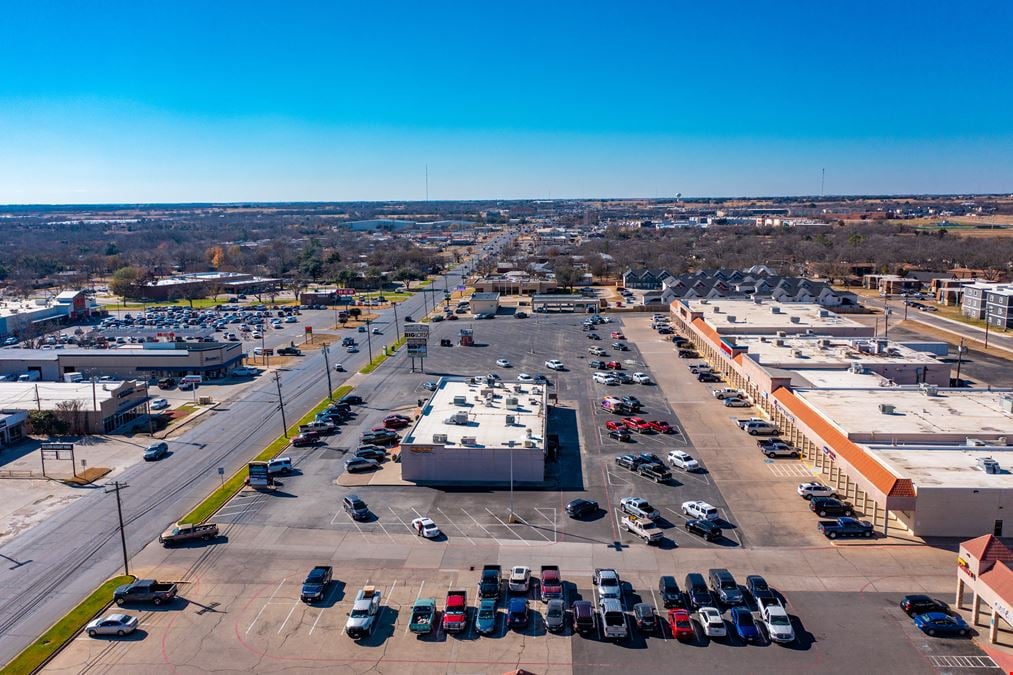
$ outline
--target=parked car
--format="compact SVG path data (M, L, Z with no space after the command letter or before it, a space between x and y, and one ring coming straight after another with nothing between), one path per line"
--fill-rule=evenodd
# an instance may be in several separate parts
M834 489L819 482L807 482L799 485L796 492L804 499L809 500L815 497L832 497L836 494Z
M738 407L743 408L748 407L752 407L752 402L746 399L742 398L734 398L730 397L724 399L723 403L725 407Z
M478 594L480 598L498 598L501 592L501 566L496 564L488 564L483 566L478 586Z
M699 462L686 452L675 450L669 452L667 458L670 465L688 472L694 472L700 470Z
M759 575L750 575L746 577L746 588L750 595L758 606L778 600L763 577Z
M923 614L932 613L949 613L949 606L944 602L926 595L915 594L904 596L900 603L900 607L907 615L912 617Z
M832 497L814 497L809 502L809 509L821 517L853 516L853 506L848 502L839 500Z
M579 600L572 603L573 627L575 632L582 635L589 634L593 634L597 628L597 616L593 605L590 601L584 600Z
M476 613L475 624L476 631L480 634L486 635L494 633L497 627L497 619L498 615L495 598L482 598L479 603L478 609Z
M644 602L640 602L633 605L633 616L636 627L642 632L646 634L657 632L659 624L657 615L655 613L654 608L651 604Z
M708 576L711 589L714 595L724 606L729 607L743 604L744 598L742 592L733 576L727 569L721 568L713 568L709 570Z
M557 359L553 359L545 362L545 367L552 370L561 371L566 370L563 362Z
M173 601L177 595L178 589L175 583L168 582L164 583L151 579L142 579L117 587L114 592L114 600L117 605L122 605L128 603L151 603L156 606Z
M320 441L320 433L313 431L307 431L300 433L292 439L292 445L296 447L310 446L314 445Z
M788 612L779 602L760 604L760 614L770 641L779 644L789 644L795 640L795 634Z
M647 385L652 384L651 378L646 373L640 372L635 372L632 376L633 382Z
M433 392L437 391L438 385L435 381L425 381L422 386L425 390Z
M565 507L566 513L572 518L582 518L598 512L600 507L596 501L579 498L571 501Z
M214 523L192 524L181 523L173 526L164 531L159 537L158 542L167 547L190 541L209 541L219 536L219 529L218 525Z
M416 534L427 539L433 539L439 537L442 533L434 521L427 517L421 517L412 520L411 525Z
M795 457L799 455L798 449L778 439L766 439L757 441L757 445L761 452L769 458L778 457Z
M361 639L371 634L375 628L381 609L381 591L373 586L369 585L362 588L357 594L351 610L346 621L345 631L348 636L354 639Z
M671 426L667 421L659 420L652 420L647 423L650 429L655 432L661 434L671 434L676 432L676 428Z
M496 366L504 368L509 368L513 366L510 361L506 359L498 359L496 362Z
M134 632L137 628L139 622L137 617L120 613L113 613L102 618L98 618L86 624L86 633L91 637L96 637L106 635L124 636Z
M627 428L640 434L653 432L652 425L644 419L639 417L624 417L621 421L625 424Z
M690 500L682 503L682 514L694 518L698 518L708 520L717 520L719 516L717 508L702 500Z
M703 576L698 573L689 573L685 578L684 587L686 596L689 606L695 609L707 606L713 606L714 602L710 591Z
M508 580L508 587L509 591L517 593L526 593L529 589L531 574L530 568L526 566L514 566L511 570Z
M851 517L840 517L835 520L826 520L820 521L817 525L818 531L828 538L832 539L848 537L858 537L871 538L874 532L873 524L867 521L861 521Z
M345 460L345 470L351 473L370 471L375 470L379 468L379 463L375 460L356 457L352 457Z
M527 598L517 597L512 597L508 603L507 620L508 627L516 629L522 629L526 627L529 619L528 602Z
M169 407L169 402L164 398L156 398L151 401L150 406L150 410L161 410L165 409Z
M723 535L721 528L713 522L709 520L697 519L691 519L686 522L684 526L687 532L698 535L708 541L714 541L720 539Z
M758 642L760 639L760 633L750 611L744 607L738 606L732 608L730 612L730 621L738 637L745 642Z
M350 494L343 497L342 504L344 511L350 515L355 520L365 520L369 515L369 509L365 502L355 494Z
M549 600L546 607L545 620L546 629L551 632L557 633L565 629L567 622L567 614L564 601L560 598L554 598Z
M725 623L719 610L713 607L705 606L698 609L696 613L697 620L703 629L705 635L712 638L719 637L726 637L727 631Z
M970 634L970 628L961 617L940 612L931 612L914 616L914 625L928 635L933 637L942 635L951 636L955 635L966 636Z
M596 587L599 598L606 599L620 599L622 595L622 583L619 575L614 568L596 568L593 573L592 582Z
M683 640L695 638L695 631L692 625L689 613L686 609L680 608L668 609L668 625L672 637L679 640Z
M620 508L624 513L646 519L655 519L660 517L660 511L643 498L635 497L625 497L620 500Z

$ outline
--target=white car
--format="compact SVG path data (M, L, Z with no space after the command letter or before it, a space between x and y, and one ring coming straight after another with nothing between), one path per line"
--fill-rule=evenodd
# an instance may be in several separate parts
M345 372L345 368L342 363L337 363L333 366L333 370L337 372Z
M748 400L743 398L732 397L724 398L724 407L752 407L752 403Z
M731 388L720 388L712 390L712 394L716 399L720 400L728 398L737 398L743 396L743 392L737 389Z
M621 384L619 380L613 373L603 372L596 372L593 376L593 381L599 383L610 385L616 385Z
M834 489L819 482L809 482L798 485L797 492L804 500L809 500L815 497L832 497L836 494Z
M696 614L697 620L703 628L705 635L709 637L725 637L727 634L727 629L721 614L719 610L713 607L700 607Z
M441 532L435 523L429 517L420 517L411 521L412 528L417 535L428 539L432 539L440 536Z
M632 374L632 379L634 383L645 384L651 384L651 380L649 376L645 373L641 372L636 372Z
M710 504L701 500L686 501L682 505L682 513L692 518L708 520L717 520L719 516L717 508Z
M564 363L557 359L553 359L545 362L545 367L554 370L560 371L565 369Z
M588 348L588 352L593 355L598 356L605 356L607 353L603 348L595 346Z
M96 637L102 635L110 635L123 636L136 630L138 623L137 617L125 614L118 614L111 614L103 618L96 619L87 624L86 629L87 634L91 637Z
M669 452L667 458L670 465L688 472L691 472L700 470L699 462L690 455L683 451L674 450Z
M511 570L508 580L508 589L512 592L519 592L517 593L527 592L529 588L531 571L529 567L525 566L514 566Z
M152 400L150 404L150 410L160 410L165 409L169 407L169 402L164 398L157 398Z
M298 322L298 320L294 315L290 315L285 318L285 323L294 323Z
M263 334L259 331L256 331L251 334L252 339L259 339L263 338Z
M509 360L505 359L498 359L495 364L499 367L506 368L510 368L511 364Z
M521 382L530 382L534 381L534 377L527 373L522 373L517 374L517 380Z

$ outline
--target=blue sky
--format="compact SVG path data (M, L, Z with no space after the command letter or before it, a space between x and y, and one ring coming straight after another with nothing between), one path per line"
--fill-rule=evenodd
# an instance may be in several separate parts
M530 3L134 2L31 2L5 6L0 42L0 203L423 199L428 163L431 199L626 196L815 194L823 167L829 194L1013 191L1013 5L1009 2L782 2Z

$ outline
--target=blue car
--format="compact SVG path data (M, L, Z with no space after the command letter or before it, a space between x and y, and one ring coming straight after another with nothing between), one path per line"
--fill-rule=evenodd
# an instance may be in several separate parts
M508 626L511 628L517 628L522 629L526 627L528 623L528 601L523 598L514 598L510 600L508 610Z
M739 638L746 642L756 642L760 640L760 633L750 611L746 607L736 606L731 609L730 614L731 622L736 633Z
M496 630L497 619L496 598L485 598L481 600L475 620L476 629L478 633L486 635L494 633Z
M915 616L914 622L917 627L929 636L952 635L967 636L970 632L970 628L962 618L939 612L931 612Z

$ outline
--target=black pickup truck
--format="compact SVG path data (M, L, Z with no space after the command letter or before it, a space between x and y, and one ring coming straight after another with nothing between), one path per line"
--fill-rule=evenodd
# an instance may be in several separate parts
M637 469L639 475L652 480L658 483L662 483L671 479L672 475L670 471L664 466L660 464L650 463L643 463Z
M854 518L846 517L841 517L834 520L829 520L819 521L817 526L819 531L827 537L831 539L847 537L871 537L873 534L873 524L867 521L861 521Z
M498 598L501 591L501 571L502 569L500 565L484 565L478 585L478 594L480 598Z
M117 605L122 605L126 603L143 603L150 602L155 605L171 602L177 596L177 585L173 583L162 583L149 579L137 581L117 588L114 593L114 600Z

